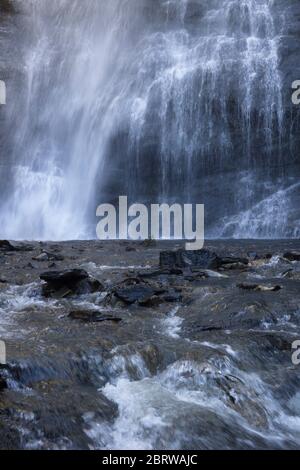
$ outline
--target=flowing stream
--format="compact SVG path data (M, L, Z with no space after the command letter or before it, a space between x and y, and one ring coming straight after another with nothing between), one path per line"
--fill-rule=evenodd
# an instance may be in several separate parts
M124 243L111 242L104 251L97 241L42 245L48 253L64 253L65 260L58 262L61 269L72 265L86 270L105 286L103 291L81 295L47 298L43 294L39 273L47 268L47 263L31 261L40 253L40 243L35 243L33 251L6 255L5 270L1 276L14 276L14 281L0 285L0 336L7 346L7 366L0 367L0 398L1 448L45 449L298 449L300 441L299 365L292 361L292 343L300 338L300 313L299 292L300 262L284 260L281 253L292 245L299 250L299 242L255 242L258 258L246 268L212 272L208 278L187 273L150 275L157 268L158 248L146 249L136 243L136 251L124 251ZM133 285L144 274L148 287L168 293L168 300L157 303L128 305L107 295L120 286ZM228 253L243 254L253 250L254 242L220 242L211 248ZM240 283L268 286L266 290L242 290ZM270 260L264 257L271 250L274 255ZM75 311L82 313L73 318L68 314ZM93 321L89 321L91 311L97 314ZM270 286L279 286L279 290L271 291ZM174 288L182 294L174 297ZM27 268L30 261L34 268ZM4 379L7 387L2 389Z

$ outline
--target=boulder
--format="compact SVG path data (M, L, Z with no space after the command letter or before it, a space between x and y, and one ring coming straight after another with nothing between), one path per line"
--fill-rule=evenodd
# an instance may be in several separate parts
M16 246L17 245L13 245L7 240L0 240L0 251L5 252L27 251L32 251L33 249L31 246L23 244Z
M294 251L292 252L288 252L284 254L284 258L290 261L300 261L300 252L296 252Z
M137 284L137 285L126 288L120 288L115 289L114 293L118 299L129 305L133 304L137 302L146 304L145 303L155 296L156 292L154 289L146 285Z
M49 297L65 297L71 295L81 295L101 291L104 289L101 283L97 280L89 275L85 270L77 269L72 270L52 271L46 272L40 275L40 279L45 282L43 289L44 296Z
M188 268L211 269L216 269L222 266L221 260L216 253L207 250L187 251L183 249L173 251L162 251L160 254L160 267L172 269L173 268Z
M16 251L15 248L9 241L5 240L0 240L0 250L3 251Z
M0 375L0 392L5 389L7 388L7 384L6 380L2 377Z
M187 268L194 269L210 270L224 268L229 269L238 268L242 269L249 264L248 258L236 257L221 257L211 251L203 249L202 250L188 251L181 249L174 251L164 251L160 253L160 265L161 269Z
M265 285L252 284L240 283L242 284L238 284L238 286L240 289L249 290L251 291L252 290L256 292L274 292L278 291L282 289L281 286L277 285L273 286Z

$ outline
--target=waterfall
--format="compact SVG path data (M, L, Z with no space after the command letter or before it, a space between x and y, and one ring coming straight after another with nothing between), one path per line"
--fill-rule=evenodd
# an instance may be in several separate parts
M15 239L70 239L95 237L95 207L106 196L112 198L125 193L134 200L155 198L161 201L176 198L183 203L190 199L208 203L210 233L224 236L225 232L214 230L214 216L222 214L228 219L244 213L287 186L277 174L270 187L261 183L255 172L262 167L266 180L270 166L283 167L286 157L282 151L284 114L278 46L279 32L272 15L272 0L156 0L155 5L149 0L15 0L21 26L17 42L23 52L21 97L15 105L11 118L15 124L12 133L11 182L0 209L2 236ZM234 197L230 191L240 183L241 173L252 181L250 188ZM271 217L261 228L258 218L257 231L250 236L270 236ZM292 235L279 227L278 236ZM228 235L240 236L237 227ZM249 216L248 229L254 227ZM242 237L247 233L247 227L243 226ZM232 224L226 220L226 229Z
M96 177L101 171L101 164L112 127L117 124L115 118L113 80L112 74L121 74L117 70L121 53L120 46L125 47L128 30L128 18L134 18L133 2L118 0L107 2L95 0L82 1L76 0L55 0L51 3L43 0L24 1L20 0L19 4L27 32L24 67L26 86L21 119L17 119L18 125L15 134L13 189L7 203L2 210L3 224L11 238L65 239L70 238L87 237L86 221L90 198L96 183Z

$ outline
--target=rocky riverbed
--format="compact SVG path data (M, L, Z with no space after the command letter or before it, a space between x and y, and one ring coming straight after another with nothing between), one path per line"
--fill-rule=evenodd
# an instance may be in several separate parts
M17 243L1 241L0 246L0 339L6 342L8 363L0 367L0 449L211 449L298 448L300 443L300 367L292 363L292 343L300 337L300 241L230 241L209 242L201 253L186 253L182 244L173 242L145 243L118 242Z

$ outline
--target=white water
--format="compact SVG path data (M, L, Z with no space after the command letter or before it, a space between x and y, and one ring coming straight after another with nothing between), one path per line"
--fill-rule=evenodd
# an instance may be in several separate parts
M31 389L34 383L54 383L69 374L76 377L74 393L93 390L92 402L88 395L83 395L83 421L76 422L75 409L71 407L72 418L77 428L81 425L91 448L104 449L176 449L257 448L299 448L300 436L299 395L297 388L297 372L286 359L290 351L272 347L249 332L237 331L231 334L211 333L205 341L192 341L183 322L188 319L190 312L185 308L181 312L178 306L174 307L162 321L161 313L123 310L124 322L112 343L108 328L103 338L101 329L97 330L97 347L91 351L84 324L65 324L69 309L96 308L105 311L93 294L71 300L50 300L40 296L40 284L35 283L23 286L8 286L0 292L0 336L5 340L13 340L19 349L21 341L34 338L37 349L26 353L23 361L18 361L24 376L17 375L18 380L9 378L9 390L24 394L24 402L28 407L28 396L37 397L40 387ZM39 417L39 413L23 412L21 408L13 417L24 434L24 448L47 448L68 449L75 445L71 436L63 436L68 428L63 426L60 436L47 435L47 427ZM262 323L260 328L264 333L286 332L282 339L296 339L299 328L299 309L291 315L278 315L275 323ZM37 408L44 402L50 419L55 416L60 427L61 406L69 403L68 390L59 388L56 398L49 391L50 401L42 395ZM66 334L66 348L61 356L43 354L49 332L50 350L58 348L63 330ZM125 326L128 319L135 321L140 314L144 332L135 333L135 324ZM115 414L111 405L108 419L103 406L103 396L116 406ZM204 287L198 296L216 295ZM42 319L46 312L50 313L53 325ZM276 266L276 257L266 267ZM88 338L93 335L91 328L88 332ZM112 347L116 340L120 345ZM95 376L100 382L92 382ZM78 355L77 348L84 351ZM287 385L281 382L287 378Z
M287 441L296 445L300 435L300 418L286 413L271 392L268 386L256 374L246 373L239 369L232 359L218 359L203 363L187 360L173 363L163 372L150 378L148 370L141 380L132 380L128 377L121 377L112 383L108 383L102 391L106 397L118 404L119 416L111 427L98 423L91 417L86 417L86 433L93 439L96 448L132 450L173 449L195 448L199 449L214 448L230 448L232 444L230 433L221 432L222 426L226 426L227 431L232 426L241 433L240 438L236 435L234 439L235 445L244 448L255 448L263 443L271 448L275 446L285 448ZM226 375L235 379L230 392L232 399L238 400L234 406L230 398L222 387L222 381ZM267 410L268 418L264 425L258 426L257 422L264 422L264 414ZM294 409L297 404L296 397L291 402L290 407ZM208 434L208 423L211 428Z
M117 188L138 199L144 191L154 191L156 197L165 198L175 195L185 203L190 191L209 193L210 188L200 188L196 174L221 168L231 161L237 170L244 165L252 169L260 160L277 164L281 162L280 142L283 123L283 113L278 51L279 34L274 23L271 0L203 0L194 20L190 12L193 6L189 0L168 1L159 0L155 6L146 0L15 0L21 12L19 18L22 35L18 40L25 61L22 65L22 98L16 102L12 118L17 124L12 136L13 146L12 178L7 196L0 209L1 236L13 239L71 239L95 237L95 209L101 198L103 187L110 186L110 171L118 175L111 183ZM283 222L271 233L272 215L263 220L260 211L253 226L251 218L243 217L241 234L237 227L233 236L245 235L281 236L285 233ZM237 152L231 125L239 122L241 149ZM260 158L253 143L258 133L262 134L259 141L267 150ZM237 201L241 214L248 210L246 195ZM279 142L275 156L270 154L274 141ZM290 211L292 206L288 203L283 209ZM276 205L271 196L268 203Z

